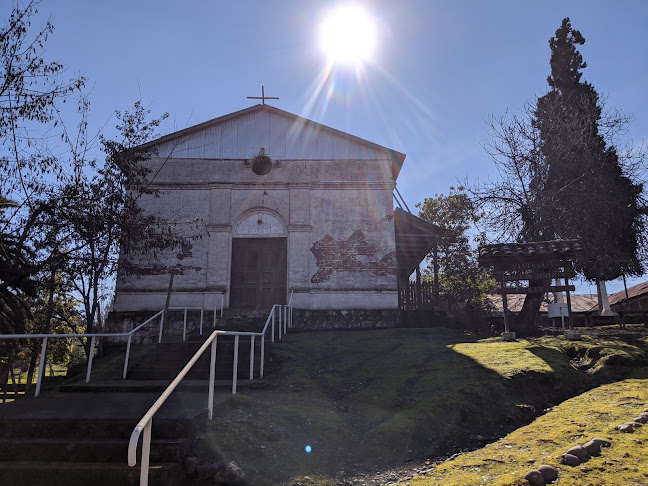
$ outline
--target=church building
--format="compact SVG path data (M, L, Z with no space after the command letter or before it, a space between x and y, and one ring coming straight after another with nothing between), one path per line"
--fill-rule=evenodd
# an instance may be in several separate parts
M268 314L273 304L285 304L292 294L296 326L317 327L392 327L399 318L399 281L404 282L433 246L437 228L394 206L393 191L406 155L276 108L263 103L162 137L146 145L151 150L148 162L151 185L159 193L140 202L145 211L167 221L174 230L181 231L189 243L180 250L147 256L140 275L118 274L113 312L115 319L135 313L156 312L164 307L172 268L174 275L170 306L199 307L208 312L223 306L228 313L255 311Z

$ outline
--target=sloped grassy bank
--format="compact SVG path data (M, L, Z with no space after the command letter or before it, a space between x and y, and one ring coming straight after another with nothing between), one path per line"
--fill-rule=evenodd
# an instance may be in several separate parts
M645 426L629 434L615 430L614 426L632 419L648 406L648 367L644 367L633 374L633 378L601 386L564 402L530 424L481 449L461 455L438 466L424 476L415 478L406 483L415 486L429 486L433 485L458 486L481 484L508 486L529 484L523 478L525 472L542 464L552 465L560 470L558 484L583 486L624 485L648 485L648 430ZM606 438L612 442L611 447L602 449L600 456L594 457L579 467L561 466L558 461L560 454L577 444L581 444L594 437Z
M401 329L375 331L304 333L290 335L270 353L275 366L261 389L253 389L239 396L209 424L201 440L202 447L227 460L236 460L252 484L345 484L347 478L358 472L376 472L405 464L479 448L530 422L546 409L604 383L620 379L637 367L647 364L648 344L641 332L607 338L588 338L576 343L550 337L506 343L494 338L485 338L442 329Z

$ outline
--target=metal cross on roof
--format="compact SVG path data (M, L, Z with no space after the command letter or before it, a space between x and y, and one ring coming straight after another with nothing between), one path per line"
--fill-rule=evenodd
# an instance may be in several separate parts
M249 96L246 98L251 99L260 99L262 100L262 104L265 105L265 100L268 99L280 99L277 97L266 97L264 91L264 86L262 86L262 95L261 97L257 97Z

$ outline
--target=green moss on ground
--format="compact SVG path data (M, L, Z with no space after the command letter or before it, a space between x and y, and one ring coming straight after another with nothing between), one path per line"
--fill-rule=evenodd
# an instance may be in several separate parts
M641 363L648 364L646 353L648 346L648 336L625 336L625 338L615 337L613 333L609 336L595 337L584 335L582 339L577 341L567 341L563 337L551 338L546 337L539 341L544 344L552 343L572 358L574 366L591 374L624 372L623 367L635 367Z
M559 468L560 472L558 484L579 486L630 485L648 485L648 428L643 427L631 434L622 433L614 430L614 426L632 419L648 406L648 368L643 368L634 373L644 378L633 378L599 387L564 402L530 424L481 449L461 455L436 467L424 477L415 478L407 482L412 486L429 486L433 485L458 486L483 484L494 485L524 485L529 483L522 479L526 472L542 464L548 464ZM582 444L595 436L611 440L613 446L602 449L602 453L578 467L561 466L558 460L560 455L576 444Z
M478 448L530 422L546 408L629 372L631 367L645 363L648 345L641 339L585 339L577 343L549 337L508 343L443 329L400 329L380 331L307 333L293 334L272 349L269 366L270 388L245 392L250 399L243 405L223 411L209 425L204 439L214 451L240 464L254 484L299 483L304 476L311 476L310 484L326 484L359 471L369 472L404 465L409 460L422 460ZM581 366L582 359L593 359L591 366ZM308 444L312 449L310 453L304 450Z

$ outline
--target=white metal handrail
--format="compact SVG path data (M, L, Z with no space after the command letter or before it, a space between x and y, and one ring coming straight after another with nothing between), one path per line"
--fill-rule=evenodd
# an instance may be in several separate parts
M221 293L220 310L220 317L222 320L223 316L224 310L225 295ZM213 321L213 325L214 329L216 327L217 313L217 308L215 305L214 307Z
M43 339L41 350L39 368L39 372L36 385L35 396L39 395L41 387L42 379L45 369L47 345L49 339L60 338L64 339L90 337L91 341L86 374L86 384L90 379L93 357L94 346L96 337L121 337L126 336L130 333L93 333L89 334L22 334L0 335L0 339Z
M130 331L122 333L94 333L72 334L60 334L56 333L44 334L4 334L0 335L0 339L43 339L41 350L38 376L34 395L39 396L43 377L45 370L47 346L50 339L91 338L89 354L85 381L87 384L90 380L94 354L95 341L97 337L115 338L116 337L128 337L123 373L123 378L126 378L130 353L132 337L135 333L141 329L159 316L160 318L160 328L158 342L161 342L164 316L164 310L161 310ZM184 320L183 341L186 337L187 310L201 310L200 328L200 332L202 336L203 309L199 307L169 307L168 310L184 310Z
M203 323L204 309L201 307L168 307L168 310L184 310L183 336L183 341L186 341L187 321L187 314L188 310L200 310L200 317L199 334L202 335L203 333ZM161 341L161 333L160 335L160 343Z
M281 338L282 318L281 313L284 308L283 322L284 336L288 327L292 329L292 291L287 305L274 304L261 332L251 332L215 330L204 343L138 423L131 434L128 449L128 464L132 467L137 464L137 447L140 435L143 431L143 443L141 457L140 486L148 486L148 474L151 438L152 418L188 373L209 346L211 346L210 370L208 400L208 416L210 421L213 417L213 406L217 339L218 335L235 335L232 378L232 395L236 394L238 375L238 362L239 340L240 336L250 336L250 364L249 379L253 381L254 371L255 337L259 336L261 340L260 349L260 375L262 379L264 372L264 362L265 334L271 324L272 341L274 342L275 326L275 309L278 309L279 322L277 327L280 340Z
M137 424L131 435L128 448L128 463L131 467L136 465L137 461L136 453L140 435L144 431L141 459L140 486L148 486L148 475L151 435L152 419L155 414L197 361L207 348L211 345L211 358L208 400L208 413L210 420L213 415L213 405L217 335L226 333L223 331L213 331L210 336L162 394Z
M122 376L124 380L127 374L132 340L133 335L159 316L160 320L160 326L158 342L162 340L164 320L164 310L161 310L130 331L122 333L45 334L0 334L0 339L43 339L41 350L38 376L34 395L39 396L45 369L48 339L91 338L85 383L90 381L96 338L101 337L111 338L120 337L128 337ZM271 334L272 342L275 342L275 314L278 314L278 339L282 339L282 322L284 336L288 328L292 328L292 303L293 291L291 291L288 303L283 306L283 319L282 315L282 305L278 304L273 305L262 331L258 333L241 333L237 335L251 335L251 364L254 357L254 340L256 336L261 337L260 366L260 376L262 379L264 372L264 358L265 336L269 325L271 324ZM202 307L169 307L168 310L184 310L183 341L186 340L187 316L188 310L200 310L201 314L200 321L200 335L202 335L204 311ZM224 295L221 295L220 315L222 319L224 303ZM253 379L253 369L252 364L249 379ZM216 307L214 313L214 328L216 323ZM237 385L233 384L234 391ZM278 307L278 312L274 312Z

